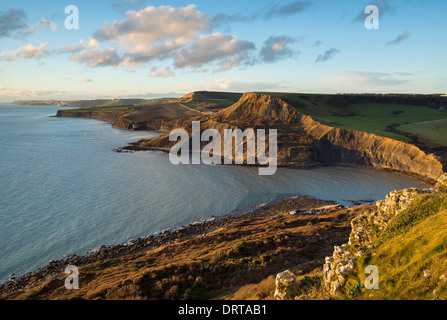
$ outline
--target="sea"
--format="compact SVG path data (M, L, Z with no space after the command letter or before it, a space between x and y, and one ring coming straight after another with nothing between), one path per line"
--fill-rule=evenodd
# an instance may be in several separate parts
M150 151L131 153L117 153L112 150L144 138L155 137L161 133L145 131L135 132L113 128L109 123L92 119L58 118L54 116L61 106L22 106L5 104L0 106L0 282L7 280L12 273L19 275L36 269L52 260L73 254L83 255L103 245L123 244L135 239L210 218L251 210L263 205L283 199L304 195L325 200L334 200L346 206L352 205L352 201L365 200L376 201L383 198L391 191L408 187L420 187L419 182L405 175L364 168L344 167L324 167L307 170L279 168L274 176L259 176L257 168L238 166L172 165L166 153Z

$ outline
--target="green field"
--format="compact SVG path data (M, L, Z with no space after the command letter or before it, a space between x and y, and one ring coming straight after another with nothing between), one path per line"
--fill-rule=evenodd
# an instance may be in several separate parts
M299 112L310 116L317 120L334 127L359 131L367 132L403 141L409 141L408 137L389 131L389 127L395 125L397 130L406 132L412 134L418 135L421 141L430 146L437 145L447 146L447 111L431 108L427 106L419 105L383 104L351 104L341 107L339 107L325 103L325 95L311 94L269 93L268 94L284 99Z
M447 139L447 118L443 118L445 119L430 121L424 121L400 126L398 129L406 132L410 132L418 135L423 142L429 145L437 144L438 145L446 145Z

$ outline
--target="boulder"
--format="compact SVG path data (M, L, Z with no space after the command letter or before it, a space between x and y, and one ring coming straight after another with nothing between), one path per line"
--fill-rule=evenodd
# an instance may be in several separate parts
M276 289L274 295L277 300L293 300L299 294L302 284L301 280L300 282L296 277L291 271L287 270L276 275Z
M440 191L447 192L447 174L445 173L439 177L436 186L435 184L435 189L436 189Z

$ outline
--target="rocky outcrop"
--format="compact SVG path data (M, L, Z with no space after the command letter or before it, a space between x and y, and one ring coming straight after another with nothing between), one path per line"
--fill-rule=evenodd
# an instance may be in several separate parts
M443 174L439 178L435 188L422 189L412 188L402 190L394 191L387 195L385 199L381 200L376 203L376 209L358 216L351 221L351 232L348 243L334 247L333 255L325 258L325 263L323 267L323 286L325 291L331 294L335 294L343 288L351 271L353 271L358 258L364 255L366 250L373 248L373 241L379 238L388 225L392 218L398 215L409 208L414 201L417 195L435 193L439 191L443 191L447 183L447 174ZM281 292L289 292L295 288L293 281L277 281L277 290ZM284 273L280 273L277 278L282 279ZM288 283L292 283L290 288L284 288ZM286 279L294 279L288 273Z
M435 188L423 189L411 188L392 192L386 196L385 200L381 200L376 203L376 209L371 212L363 214L355 218L351 222L351 232L348 243L334 249L333 257L327 257L323 268L324 274L324 284L327 291L334 294L340 290L345 283L347 275L352 271L355 265L356 259L364 254L364 249L371 249L373 241L380 237L380 236L387 227L391 219L408 209L414 201L417 195L433 193L444 187L447 180L447 174L442 174Z
M408 208L414 200L416 195L433 192L433 189L421 189L412 188L403 190L394 191L387 195L385 200L381 200L376 203L376 209L371 212L365 213L355 218L351 222L351 232L348 243L334 248L334 254L330 257L326 257L325 263L323 267L324 277L324 286L327 291L332 294L336 293L345 285L346 279L350 272L354 269L357 259L364 254L363 250L372 248L372 242L380 236L387 226L391 219Z
M410 188L408 189L394 191L388 194L384 200L380 200L376 203L377 209L373 212L361 215L351 221L351 233L348 244L359 247L363 246L367 246L378 236L383 232L392 218L410 207L415 198L416 195L427 193L431 193L433 189L424 189Z
M296 277L291 271L287 270L276 275L276 287L274 295L277 300L293 300L299 293L302 284L301 280L300 282Z
M438 181L434 188L440 191L446 192L447 190L447 174L443 174L438 180Z

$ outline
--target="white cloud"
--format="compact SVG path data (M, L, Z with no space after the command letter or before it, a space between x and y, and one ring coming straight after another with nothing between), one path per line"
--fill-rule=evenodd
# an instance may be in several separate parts
M91 67L108 66L113 66L117 67L126 66L129 70L154 60L162 60L173 59L174 67L179 68L189 67L198 70L208 64L212 65L211 70L215 72L225 71L235 67L251 64L249 52L255 48L253 43L241 40L234 36L221 33L202 34L211 31L211 24L207 15L198 11L195 5L189 5L185 7L175 8L168 6L155 7L151 6L138 11L127 11L125 19L103 24L100 29L93 34L89 42L96 42L88 46L82 42L60 48L59 52L71 53L70 59L87 65ZM152 76L171 76L172 71L162 74L152 71ZM112 45L105 49L100 49L100 44L107 42Z
M222 71L227 70L245 63L249 63L249 51L255 48L254 44L250 42L241 40L234 36L221 33L216 33L209 35L203 35L193 42L187 47L180 50L175 54L174 58L175 66L178 68L191 67L196 68L200 68L209 63L216 61L218 61L218 68L215 70Z
M158 7L150 6L139 11L128 11L126 14L126 19L121 21L115 21L111 23L104 23L99 30L92 35L97 41L106 41L119 42L123 44L132 44L137 50L142 49L148 44L170 40L182 44L186 44L200 32L209 28L208 16L196 10L196 5L188 5L187 7L175 8L168 6L162 6Z
M23 46L16 50L6 51L2 51L0 54L0 60L13 61L17 60L18 58L22 58L28 60L34 58L41 58L47 55L50 55L51 53L46 47L48 43L49 42L42 43L37 47L30 44Z
M17 33L21 37L26 37L37 32L51 29L52 31L56 31L58 28L58 24L45 17L44 17L34 25L29 26L25 29Z
M87 83L92 82L92 79L86 78L81 78L79 82L82 83Z
M121 65L122 59L114 48L109 47L104 49L98 48L83 49L78 55L74 54L70 55L70 60L79 62L87 65L93 68L103 66L117 66Z

